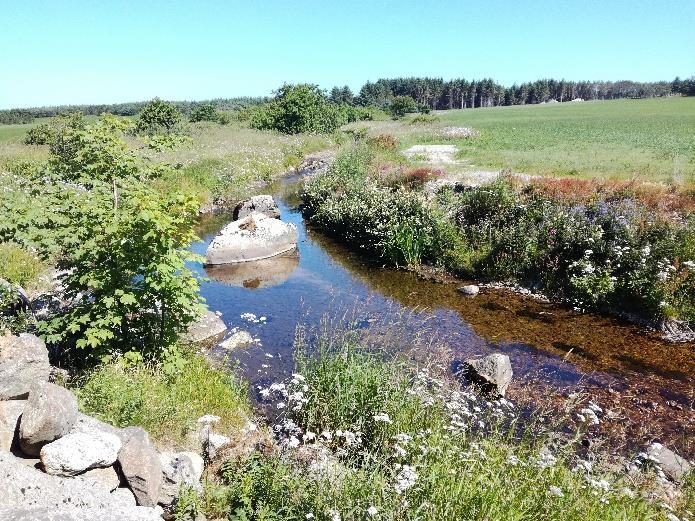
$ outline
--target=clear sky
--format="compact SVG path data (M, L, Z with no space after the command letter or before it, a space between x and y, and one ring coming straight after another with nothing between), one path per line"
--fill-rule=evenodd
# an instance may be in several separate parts
M313 82L325 88L344 83L357 90L365 81L394 76L491 77L504 84L543 78L664 80L695 75L695 0L438 0L416 1L355 0L338 2L311 0L280 1L162 0L119 1L115 0L0 0L0 108L41 105L135 101L155 97L180 100L269 94L284 82Z

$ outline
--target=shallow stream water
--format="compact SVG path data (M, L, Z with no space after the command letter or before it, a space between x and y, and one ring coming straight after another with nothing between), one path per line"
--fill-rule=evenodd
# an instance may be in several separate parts
M578 313L505 290L483 289L476 298L465 297L455 290L459 286L424 280L413 273L381 268L307 226L298 210L297 178L280 181L267 190L276 198L284 221L296 224L299 234L297 253L258 262L206 270L200 263L192 267L208 279L200 289L211 311L219 311L228 327L246 330L259 340L256 345L229 354L253 390L281 378L292 370L292 351L297 325L317 327L325 317L347 314L366 327L401 316L405 336L426 327L432 349L445 345L443 362L453 370L464 359L497 351L509 354L515 375L507 396L525 405L561 409L568 395L579 391L602 406L601 424L592 428L596 440L608 440L612 449L638 450L651 441L661 441L690 458L695 455L695 346L691 344L671 344L646 331L613 318ZM219 214L202 217L198 231L201 241L193 245L194 252L204 255L207 245L221 228L231 220L231 215Z

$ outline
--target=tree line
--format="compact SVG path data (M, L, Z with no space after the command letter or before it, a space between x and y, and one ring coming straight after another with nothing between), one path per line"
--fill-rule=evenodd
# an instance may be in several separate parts
M478 80L455 79L446 81L440 78L416 77L403 78L380 79L375 82L367 82L355 96L347 86L333 88L330 93L330 97L334 102L387 108L395 96L407 96L413 98L419 107L438 110L530 104L571 101L576 99L589 100L605 100L610 99L659 97L673 95L695 95L695 77L685 80L677 78L672 81L646 82L622 81L573 81L545 79L505 87L489 78Z
M106 104L64 105L56 106L36 107L24 109L18 109L0 110L0 124L12 124L31 123L35 118L54 117L63 113L79 112L85 115L100 115L106 113L121 116L133 116L138 114L150 101L137 102ZM219 111L236 111L266 102L268 98L262 97L237 97L235 98L221 98L203 101L175 101L171 102L179 111L186 115L194 113L203 106L210 106Z

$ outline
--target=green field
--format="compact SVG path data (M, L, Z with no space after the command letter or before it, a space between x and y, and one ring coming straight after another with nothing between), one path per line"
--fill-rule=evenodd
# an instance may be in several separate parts
M539 175L599 176L614 179L631 179L683 183L695 183L695 98L673 98L624 100L503 107L442 111L436 113L437 121L429 124L412 124L412 117L402 121L367 122L370 134L391 133L400 139L403 148L418 143L455 143L460 147L461 170L503 169ZM464 140L442 140L436 133L447 126L472 127L480 133L478 138ZM366 123L354 123L356 128Z

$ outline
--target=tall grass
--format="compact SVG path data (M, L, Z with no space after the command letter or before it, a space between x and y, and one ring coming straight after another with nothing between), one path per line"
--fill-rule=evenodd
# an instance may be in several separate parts
M189 437L195 432L197 418L207 414L220 416L220 431L233 433L243 426L250 416L246 385L238 378L226 371L215 369L200 355L186 354L181 368L175 371L169 371L163 365L129 364L122 359L104 364L88 374L79 382L75 390L79 399L80 409L84 412L119 427L143 426L159 444L186 448L196 446L197 442Z
M298 352L297 372L283 387L273 386L277 403L285 411L276 428L284 451L271 453L256 452L248 458L230 461L221 467L221 486L209 487L200 505L210 515L236 520L289 519L354 520L590 520L666 519L664 508L640 495L648 479L643 475L627 478L576 458L576 437L567 437L543 427L522 431L509 425L516 425L517 411L507 401L489 402L431 376L426 370L414 371L397 359L386 363L378 354L343 336L339 342L324 338L308 352Z

